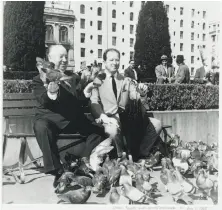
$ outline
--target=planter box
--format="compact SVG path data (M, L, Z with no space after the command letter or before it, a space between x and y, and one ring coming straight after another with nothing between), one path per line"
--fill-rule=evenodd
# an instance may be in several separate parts
M188 142L191 141L197 141L201 140L202 141L210 144L214 142L218 142L219 134L219 110L184 110L178 111L180 110L177 110L173 111L153 111L149 113L153 113L154 117L162 121L163 125L172 125L172 129L168 129L169 134L171 132L179 135L182 141Z

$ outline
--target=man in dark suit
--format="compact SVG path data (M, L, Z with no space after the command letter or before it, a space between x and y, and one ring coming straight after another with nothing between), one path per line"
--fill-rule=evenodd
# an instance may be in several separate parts
M203 84L207 82L206 75L208 71L207 67L208 67L206 60L202 60L203 66L197 69L195 74L194 81L196 83Z
M58 185L57 181L63 173L63 168L61 164L56 141L57 141L56 136L61 133L73 133L77 132L88 137L85 143L85 147L82 153L82 157L89 157L92 149L100 143L104 139L105 135L104 128L92 123L84 114L80 104L79 97L82 92L80 79L78 75L72 74L72 78L68 81L70 86L61 81L60 84L53 82L47 84L46 75L41 69L41 64L38 64L38 69L40 74L33 79L34 94L39 105L37 108L34 125L34 132L39 145L42 151L45 171L46 174L51 174L55 176L55 179L53 184L54 188ZM54 45L49 50L48 60L54 64L55 68L65 73L67 66L67 50L61 45Z
M130 60L129 63L130 64L128 68L126 70L125 68L124 75L126 77L128 77L137 81L138 80L137 73L135 69L135 67L134 60Z
M188 66L184 64L184 56L182 55L177 55L176 62L179 67L177 71L177 73L175 79L175 83L180 84L184 83L186 84L190 83L190 74Z

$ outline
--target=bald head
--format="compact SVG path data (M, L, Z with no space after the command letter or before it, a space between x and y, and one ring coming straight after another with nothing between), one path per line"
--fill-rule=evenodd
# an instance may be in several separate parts
M61 45L54 45L50 46L49 50L48 59L49 61L54 63L55 65L55 69L59 69L61 71L65 71L67 67L68 62L67 59L67 50Z

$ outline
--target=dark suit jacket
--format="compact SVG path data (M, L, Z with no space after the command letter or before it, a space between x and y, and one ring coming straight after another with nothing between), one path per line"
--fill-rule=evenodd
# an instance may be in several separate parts
M80 79L78 75L73 74L71 79L68 82L71 84L71 88L63 82L60 83L58 96L56 100L52 100L48 97L46 88L45 88L41 79L39 75L33 78L33 82L34 94L38 103L38 106L36 110L36 114L35 119L44 118L49 120L53 122L61 129L67 126L70 121L75 121L80 124L80 120L85 119L85 116L83 112L79 98L81 91L81 84L79 83Z
M194 79L194 82L202 84L203 83L204 83L203 77L204 78L206 73L204 67L203 66L199 68L196 70L196 71Z
M133 71L131 67L129 66L126 70L125 68L124 75L126 77L128 77L132 79L136 80L134 71ZM136 71L136 73L137 73L137 72Z
M175 83L190 83L190 74L188 66L184 64L180 65L175 78Z

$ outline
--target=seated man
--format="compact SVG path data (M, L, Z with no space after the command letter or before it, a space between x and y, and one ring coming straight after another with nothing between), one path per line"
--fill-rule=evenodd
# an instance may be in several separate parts
M63 172L63 168L61 164L56 141L57 141L56 136L61 133L73 133L78 132L83 135L88 136L82 154L83 157L89 157L93 148L99 144L103 140L105 135L103 127L94 124L86 118L83 111L78 97L82 93L80 79L76 74L72 74L69 81L70 87L65 82L61 81L59 85L57 82L50 82L47 84L46 74L41 69L41 63L38 63L38 69L40 74L33 79L34 94L38 103L34 124L34 132L43 155L45 174L51 174L55 176L54 187L57 185L57 181ZM55 45L50 47L48 57L49 61L55 64L54 65L55 69L65 73L67 66L67 50L61 45Z
M91 98L91 108L92 114L96 120L104 125L109 123L113 125L116 129L116 134L114 138L114 141L116 145L117 152L117 156L121 157L123 150L123 142L121 130L126 131L127 127L124 126L127 124L124 114L127 106L131 100L140 100L142 104L146 103L147 95L146 97L147 90L147 86L141 83L137 86L130 78L122 76L118 71L120 63L120 54L118 50L110 48L106 50L103 55L103 61L104 59L106 77L103 82L99 87L95 88L91 82L84 91L86 96ZM161 130L161 125L160 121L153 118L146 118L148 119L143 118L145 122L147 120L152 122L150 123L144 123L145 129L144 135L140 141L139 139L137 146L141 147L140 148L140 156L147 156L149 152L156 140ZM148 130L152 130L154 132L145 132ZM125 132L123 135L127 135ZM132 142L128 142L132 145Z

